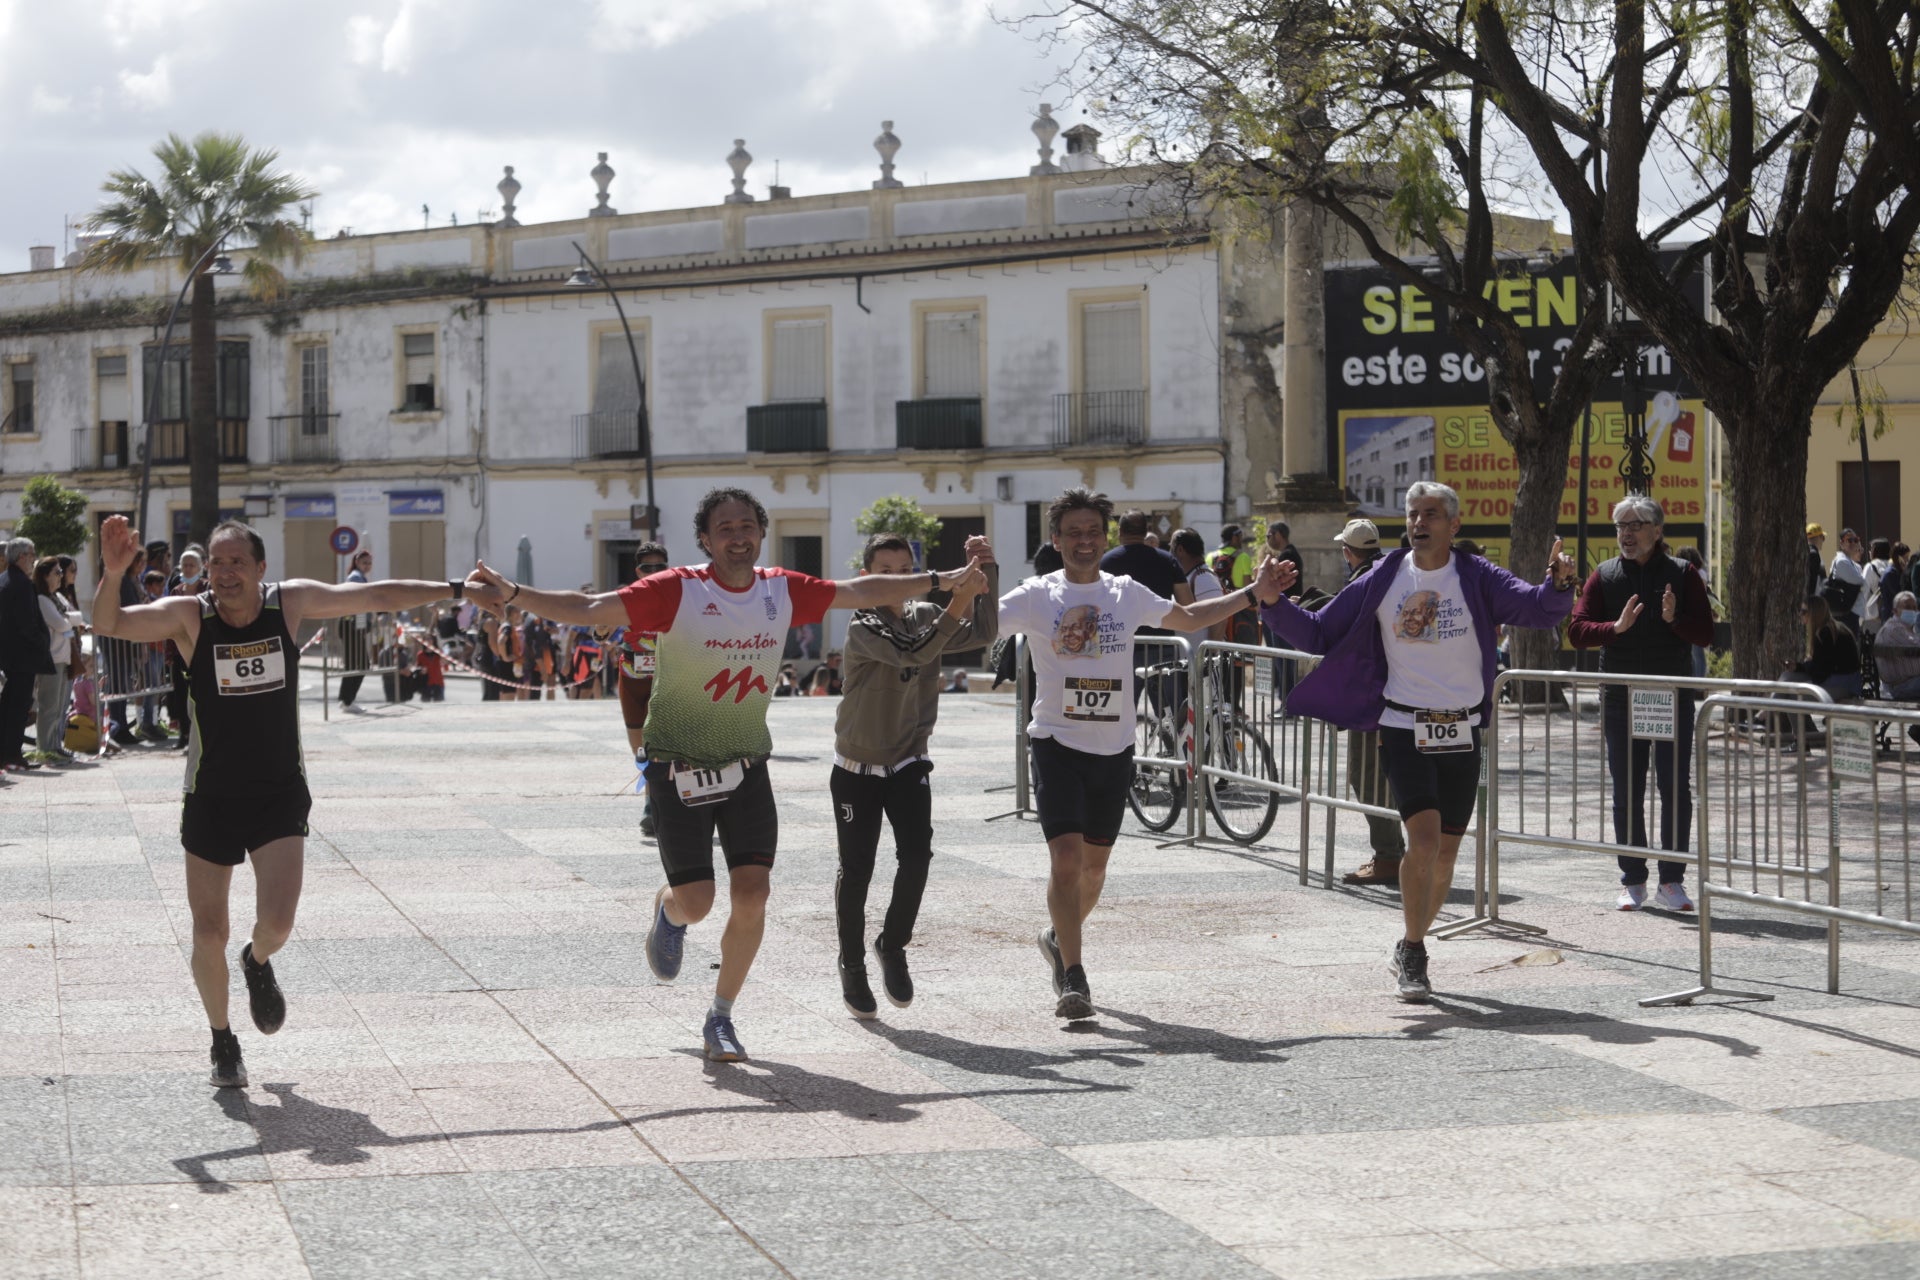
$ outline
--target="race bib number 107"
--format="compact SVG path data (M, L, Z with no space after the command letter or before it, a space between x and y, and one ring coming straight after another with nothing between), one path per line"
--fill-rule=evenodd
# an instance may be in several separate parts
M220 695L252 695L283 689L286 683L286 659L278 636L262 640L236 644L216 644L213 651L216 686Z
M1067 678L1064 686L1063 713L1067 720L1082 722L1115 722L1119 720L1120 680L1088 677Z

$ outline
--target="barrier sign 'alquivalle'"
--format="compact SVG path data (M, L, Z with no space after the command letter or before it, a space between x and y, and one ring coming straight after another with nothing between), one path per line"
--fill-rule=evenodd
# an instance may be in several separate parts
M1377 522L1388 539L1399 536L1407 486L1422 479L1436 479L1460 492L1463 533L1482 542L1491 558L1505 564L1518 477L1515 451L1503 439L1489 411L1485 370L1454 332L1448 313L1427 292L1372 266L1329 268L1325 274L1328 397L1332 464L1361 513ZM1654 345L1641 352L1639 380L1647 399L1645 428L1654 477L1652 491L1667 510L1669 540L1688 542L1702 537L1706 512L1705 409L1664 348ZM1565 257L1541 262L1511 261L1486 295L1529 334L1529 353L1536 395L1544 402L1579 318L1580 299L1573 261ZM1588 488L1580 494L1580 428L1569 451L1560 530L1572 543L1583 497L1591 536L1604 539L1612 504L1627 493L1619 474L1627 437L1627 419L1621 405L1622 375L1617 370L1597 388L1591 410Z

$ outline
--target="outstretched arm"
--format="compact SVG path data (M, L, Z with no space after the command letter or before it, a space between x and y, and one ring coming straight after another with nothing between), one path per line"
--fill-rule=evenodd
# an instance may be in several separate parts
M132 642L155 643L170 640L191 645L200 611L199 601L191 597L166 597L154 602L122 607L119 602L120 584L140 549L139 533L131 529L126 517L115 515L104 521L100 533L100 549L104 570L95 592L93 626L98 634Z
M869 575L834 582L836 592L830 608L857 609L897 605L932 589L936 581L940 589L952 592L968 581L978 581L970 595L985 590L985 579L977 559L971 559L964 567L932 575L924 574Z
M1285 562L1265 560L1249 586L1198 603L1173 605L1160 624L1174 631L1185 632L1203 631L1262 601L1279 599L1284 587L1279 566Z
M465 583L465 595L482 608L496 612L509 603L545 619L590 627L612 627L624 625L629 621L626 608L618 592L591 594L575 591L550 591L512 582L480 561Z
M347 582L333 584L295 578L282 584L282 604L290 618L329 619L361 613L402 611L454 597L453 582L393 579L364 583Z

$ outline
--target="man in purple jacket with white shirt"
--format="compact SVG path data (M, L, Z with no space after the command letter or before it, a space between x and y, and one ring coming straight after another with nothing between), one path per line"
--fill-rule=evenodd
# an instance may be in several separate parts
M1305 611L1284 597L1261 610L1267 625L1296 649L1328 655L1288 696L1287 710L1355 731L1379 729L1389 784L1408 836L1400 878L1405 929L1390 964L1400 999L1418 1003L1431 997L1424 938L1450 891L1457 853L1476 804L1482 729L1491 723L1490 691L1496 673L1498 626L1553 627L1570 612L1577 568L1555 539L1547 583L1532 587L1480 557L1451 550L1460 528L1458 494L1448 486L1425 480L1409 486L1405 500L1410 547L1384 556L1317 612ZM1283 589L1294 570L1284 564L1280 570Z

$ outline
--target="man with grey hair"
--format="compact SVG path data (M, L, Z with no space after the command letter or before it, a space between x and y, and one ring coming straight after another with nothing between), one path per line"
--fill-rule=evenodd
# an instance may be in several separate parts
M1458 494L1448 486L1424 480L1408 487L1405 499L1409 547L1391 552L1317 611L1304 610L1283 597L1261 610L1268 625L1295 648L1327 657L1294 688L1287 710L1327 721L1355 733L1379 729L1388 786L1406 829L1406 852L1399 875L1404 929L1389 965L1402 1001L1419 1002L1432 998L1425 938L1450 890L1458 851L1476 805L1482 733L1491 723L1499 626L1554 627L1566 613L1578 571L1557 538L1549 554L1547 580L1532 586L1479 556L1453 553L1460 527ZM1286 589L1298 575L1289 565L1279 566L1279 586Z
M1665 510L1651 497L1634 495L1617 502L1612 513L1621 554L1600 564L1588 578L1568 625L1568 640L1577 649L1600 648L1602 673L1691 677L1693 646L1711 643L1714 619L1704 583L1693 566L1670 555L1663 536ZM1687 852L1691 825L1690 771L1695 695L1691 690L1676 690L1673 739L1659 741L1632 736L1628 688L1613 684L1602 691L1602 724L1612 790L1612 814L1615 844L1650 849L1646 819L1646 772L1651 758L1661 802L1660 849ZM1647 901L1647 858L1620 854L1619 911L1637 910ZM1662 859L1654 906L1684 913L1695 909L1684 888L1685 862Z
M24 733L34 717L36 677L54 672L49 650L50 640L31 574L37 548L29 538L15 537L6 542L4 575L0 579L0 675L4 675L5 685L0 690L0 771L17 772L40 767L25 760Z
M1901 591L1894 598L1894 615L1881 624L1872 641L1872 649L1883 697L1900 701L1920 701L1920 599L1911 591Z

